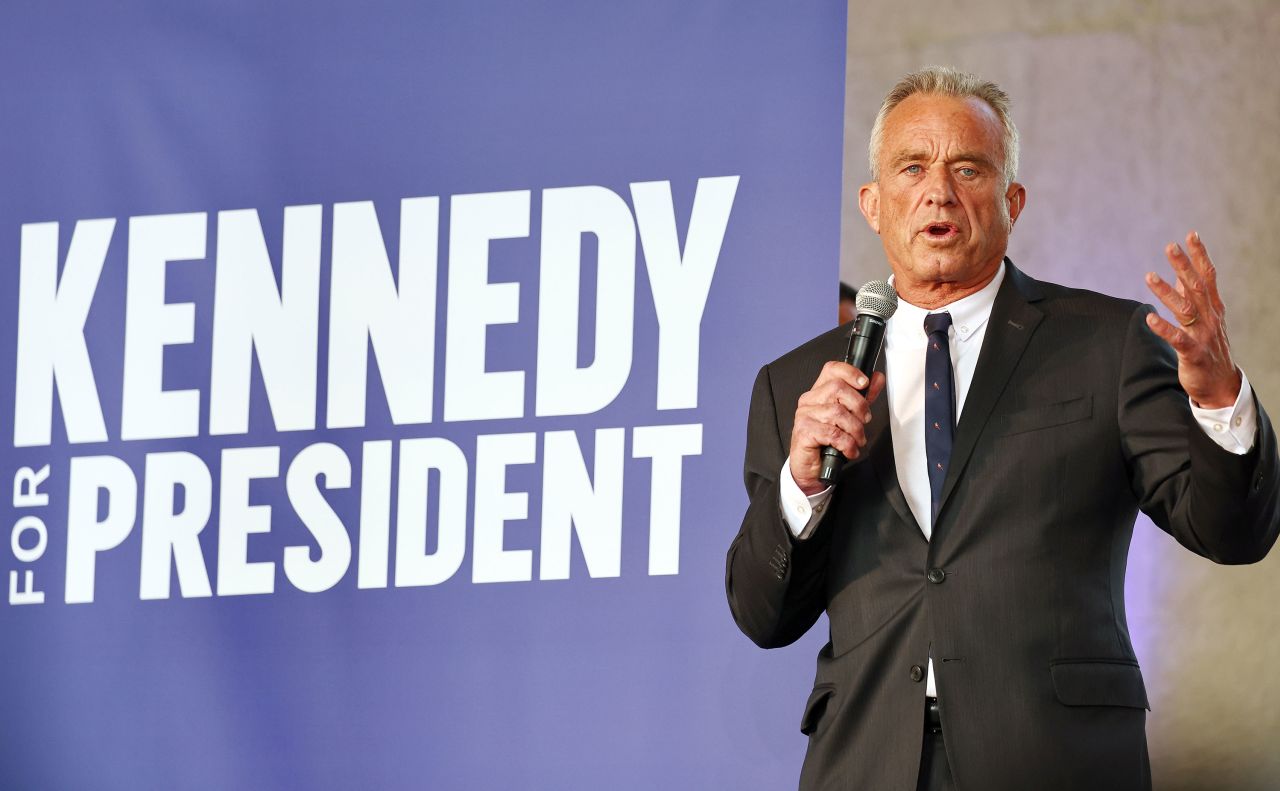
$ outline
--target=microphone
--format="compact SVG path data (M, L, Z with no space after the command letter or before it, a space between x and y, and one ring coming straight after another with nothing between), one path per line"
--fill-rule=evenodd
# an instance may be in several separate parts
M850 333L843 361L857 368L868 377L868 386L859 390L864 397L870 386L870 379L882 349L886 322L897 311L898 297L893 287L885 280L874 280L867 283L858 291L856 299L857 314ZM833 485L845 462L845 456L835 447L823 446L821 454L820 480L827 486Z

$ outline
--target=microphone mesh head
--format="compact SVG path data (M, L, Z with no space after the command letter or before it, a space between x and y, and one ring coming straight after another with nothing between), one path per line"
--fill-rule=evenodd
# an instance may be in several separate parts
M858 291L855 303L858 313L867 313L877 316L886 321L895 313L898 305L898 296L892 286L886 280L874 280L866 283Z

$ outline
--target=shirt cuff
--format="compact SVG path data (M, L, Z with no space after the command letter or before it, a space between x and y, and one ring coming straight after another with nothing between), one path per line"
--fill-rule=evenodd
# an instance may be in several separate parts
M820 492L807 497L794 480L790 470L788 457L781 469L779 479L780 507L783 518L793 535L800 540L810 538L826 511L833 490L830 486Z
M1217 444L1225 450L1237 455L1244 455L1252 449L1257 434L1257 413L1253 392L1245 374L1241 371L1241 387L1235 405L1214 409L1201 408L1191 401L1192 413L1202 430Z

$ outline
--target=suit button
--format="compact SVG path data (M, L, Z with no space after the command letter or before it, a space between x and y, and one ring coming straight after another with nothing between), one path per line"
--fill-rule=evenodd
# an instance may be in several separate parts
M943 582L946 576L946 573L943 569L935 567L930 569L927 573L927 577L928 581L935 584L939 584Z
M925 675L924 669L918 665L913 665L910 669L909 675L913 682L918 682L922 681Z

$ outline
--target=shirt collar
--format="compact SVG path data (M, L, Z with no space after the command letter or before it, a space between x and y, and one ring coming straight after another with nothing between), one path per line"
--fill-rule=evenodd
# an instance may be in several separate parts
M930 313L949 312L952 317L952 337L962 343L975 335L989 319L997 293L1006 273L1006 267L1003 260L992 280L980 290L938 309L930 311L900 299L897 310L886 324L886 345L892 345L895 341L902 345L923 346L927 339L923 327L924 317ZM888 283L894 284L894 277L890 276Z

